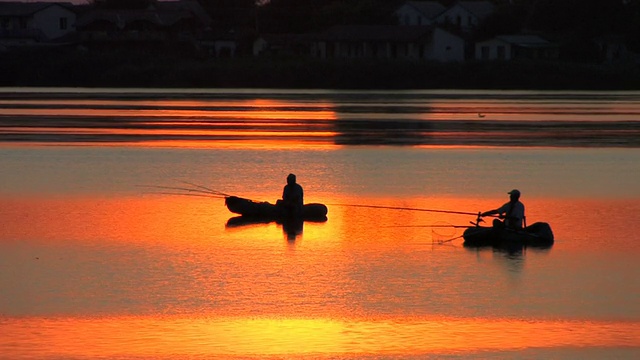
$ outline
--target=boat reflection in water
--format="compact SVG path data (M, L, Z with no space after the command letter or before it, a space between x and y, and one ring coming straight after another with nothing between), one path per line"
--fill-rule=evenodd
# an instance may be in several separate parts
M232 228L250 227L270 224L274 223L281 226L286 236L288 241L295 241L297 237L303 234L304 222L323 223L327 221L327 216L307 219L283 217L280 218L264 216L249 216L243 215L229 218L225 226L227 229Z
M229 219L226 224L226 228L234 228L264 225L274 223L282 226L283 231L287 237L287 241L295 241L297 237L303 233L304 220L295 218L287 218L279 219L264 217L241 216L237 216ZM322 222L326 221L326 217L324 220L316 220L313 222ZM314 220L306 220L310 222Z

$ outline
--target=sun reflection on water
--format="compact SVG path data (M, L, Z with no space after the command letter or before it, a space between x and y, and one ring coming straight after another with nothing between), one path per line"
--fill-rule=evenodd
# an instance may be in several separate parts
M637 346L637 340L640 336L640 323L575 322L571 321L524 321L508 319L406 318L401 317L350 319L316 318L279 318L249 317L233 318L200 316L196 317L156 317L58 318L39 319L30 318L0 322L0 330L6 334L12 334L11 340L0 338L0 348L5 356L19 357L31 354L66 357L110 357L117 356L167 358L177 356L276 356L362 354L412 355L440 353L457 353L551 347L613 347Z

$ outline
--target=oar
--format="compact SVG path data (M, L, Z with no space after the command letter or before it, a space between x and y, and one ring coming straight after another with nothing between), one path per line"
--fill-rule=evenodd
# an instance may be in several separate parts
M464 235L465 234L461 235L460 235L453 238L441 241L437 241L434 243L441 244L447 243L452 241L463 237Z

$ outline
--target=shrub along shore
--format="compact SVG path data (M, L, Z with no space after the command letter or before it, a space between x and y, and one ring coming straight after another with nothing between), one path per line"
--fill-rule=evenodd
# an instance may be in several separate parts
M636 64L596 64L534 61L445 63L408 61L340 60L324 60L299 57L245 57L221 59L202 55L187 49L176 48L152 49L142 47L120 48L105 47L88 49L84 47L71 46L54 48L0 53L0 86L7 87L43 86L48 87L148 87L171 88L306 88L329 89L521 89L544 90L640 90L640 66Z

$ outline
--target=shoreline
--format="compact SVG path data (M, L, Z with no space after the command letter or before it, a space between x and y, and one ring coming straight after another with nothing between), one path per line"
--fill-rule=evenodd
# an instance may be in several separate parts
M0 87L172 88L240 88L370 90L424 90L437 89L470 90L478 89L491 90L640 90L640 66L633 64L599 64L533 61L444 63L413 61L385 61L365 59L325 60L301 57L229 58L224 59L207 57L192 50L186 52L174 47L160 48L105 48L91 49L75 46L47 49L34 49L0 54Z

